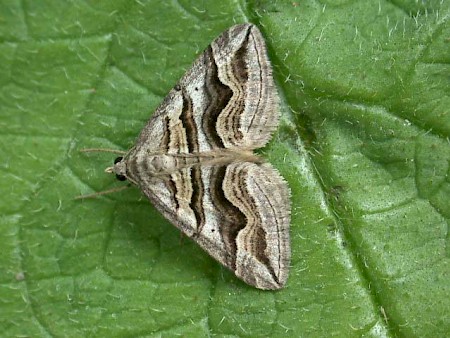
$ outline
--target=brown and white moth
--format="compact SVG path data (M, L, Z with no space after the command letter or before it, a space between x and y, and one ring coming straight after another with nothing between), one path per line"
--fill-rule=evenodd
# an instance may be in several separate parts
M285 181L276 170L252 151L266 144L277 127L280 115L279 102L263 37L257 27L251 24L240 24L230 28L213 41L165 98L141 132L135 144L123 157L119 157L107 171L116 174L119 179L127 179L139 187L161 213L185 234L194 240L208 253L246 283L261 289L281 289L285 284L288 276L290 260L289 226L290 222L290 191Z

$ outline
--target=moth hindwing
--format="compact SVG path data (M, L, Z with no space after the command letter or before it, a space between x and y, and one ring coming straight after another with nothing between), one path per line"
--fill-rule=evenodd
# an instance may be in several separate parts
M289 226L290 222L290 191L285 181L276 170L252 151L267 144L278 124L280 114L278 105L279 100L274 83L264 40L258 28L251 24L240 24L230 28L212 42L165 98L141 132L134 146L109 170L121 178L125 178L137 185L163 215L219 262L234 272L236 276L252 286L262 289L278 289L284 286L288 276L290 260Z

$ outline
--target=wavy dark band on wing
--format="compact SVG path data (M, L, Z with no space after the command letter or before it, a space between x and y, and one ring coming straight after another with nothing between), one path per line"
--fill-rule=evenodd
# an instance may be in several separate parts
M227 173L229 181L233 182L232 189L234 198L239 201L239 204L243 210L243 213L247 219L252 220L246 224L246 236L241 243L238 243L244 250L248 252L267 267L275 281L279 282L278 278L266 254L267 242L266 237L266 233L262 225L262 221L256 204L254 199L248 191L246 181L249 174L245 168L234 167L233 170Z
M192 193L189 205L195 216L197 225L197 233L200 233L205 223L205 216L203 206L204 186L202 178L202 172L201 167L195 166L189 169L189 176ZM195 153L199 152L198 132L194 117L194 111L192 99L189 95L187 91L183 89L182 92L182 100L183 104L180 119L184 129L189 153Z
M223 143L216 129L217 118L230 101L233 95L231 88L221 82L218 75L218 70L216 62L215 62L211 46L204 52L204 61L206 69L206 74L204 90L205 92L207 104L202 120L202 127L209 143L214 148L223 148Z
M237 249L236 238L240 230L241 230L247 225L247 220L244 214L226 198L223 188L223 184L227 166L218 166L212 168L210 184L210 193L212 202L218 213L218 218L222 221L219 225L219 229L222 240L226 248L225 252L229 253L227 257L227 265L233 269L236 267L236 255Z
M243 133L239 130L240 124L240 118L245 108L246 96L248 77L248 71L246 63L247 56L246 56L248 48L247 49L250 33L250 29L248 29L245 39L240 48L237 50L231 63L233 79L233 83L235 87L235 94L239 94L234 96L232 111L231 124L233 131L235 141L241 141L243 137Z
M198 135L197 127L193 115L194 112L192 98L190 98L187 92L183 88L182 93L182 100L183 104L182 108L182 112L180 116L180 119L185 130L186 137L186 141L188 146L188 153L199 152Z

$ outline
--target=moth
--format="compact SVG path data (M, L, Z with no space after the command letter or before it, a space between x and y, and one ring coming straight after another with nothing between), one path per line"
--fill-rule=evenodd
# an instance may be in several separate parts
M138 186L160 212L187 236L197 242L206 252L248 284L260 289L279 289L284 287L288 276L290 260L290 191L287 184L278 171L252 151L265 145L280 122L279 99L273 80L271 67L262 35L256 26L246 23L231 27L214 40L200 56L164 99L141 132L134 146L106 170L121 180L127 180Z

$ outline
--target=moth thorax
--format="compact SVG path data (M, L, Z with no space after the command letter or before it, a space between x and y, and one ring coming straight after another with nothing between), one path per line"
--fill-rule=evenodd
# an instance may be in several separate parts
M155 175L174 172L178 165L177 160L174 156L166 155L156 155L150 156L143 160L147 162L146 165L149 172Z

